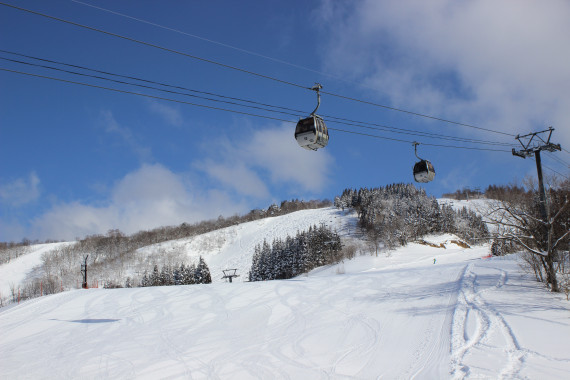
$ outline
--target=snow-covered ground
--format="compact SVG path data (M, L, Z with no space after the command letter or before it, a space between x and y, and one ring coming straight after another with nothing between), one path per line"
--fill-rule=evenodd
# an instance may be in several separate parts
M515 256L486 259L488 247L463 248L453 242L452 234L426 237L428 243L444 244L445 248L414 244L375 256L366 255L332 266L316 269L307 275L286 281L217 283L202 285L145 288L76 290L31 300L9 309L0 309L0 379L149 378L234 379L355 379L400 378L404 379L497 378L565 379L570 372L570 305L563 296L550 293L529 275L522 272ZM219 239L197 238L168 244L186 244L191 252L204 255L214 275L216 267L240 267L245 274L246 253L262 240L294 233L314 223L318 213L322 213L319 220L348 233L355 216L342 214L333 209L310 210L226 229Z
M14 286L16 290L18 286L32 271L36 267L42 263L42 255L63 245L73 244L72 243L53 243L33 245L29 249L29 253L23 255L15 259L8 263L0 265L0 297L8 297L11 293L11 287Z
M455 210L459 210L465 207L470 210L483 214L487 212L493 200L485 199L485 198L466 200L458 200L446 198L440 198L437 202L441 205L449 205Z

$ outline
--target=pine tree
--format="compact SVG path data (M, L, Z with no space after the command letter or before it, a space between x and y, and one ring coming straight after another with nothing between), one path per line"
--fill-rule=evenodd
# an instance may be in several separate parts
M272 264L271 249L268 243L264 240L261 248L260 257L260 275L263 280L268 280L272 279Z
M174 284L171 266L166 265L164 266L163 266L161 271L160 274L160 285L165 286L169 286Z
M150 279L146 270L145 271L142 278L141 283L141 287L146 287L151 286L151 284Z
M153 270L153 271L150 277L150 286L160 286L161 284L160 272L159 271L158 266L159 265L155 264Z
M173 272L173 281L174 285L182 285L183 283L183 275L185 268L184 264L182 263L180 266L176 265L175 264L175 268Z
M288 279L319 266L339 262L342 258L340 236L324 225L320 227L312 226L305 232L297 232L296 238L287 237L285 241L276 238L271 247L265 240L262 246L256 246L249 275L250 281L257 281L277 279Z
M209 268L201 256L200 256L198 265L197 265L194 277L196 285L197 284L209 284L212 282Z
M191 285L196 283L195 281L195 277L196 267L193 263L189 266L185 267L185 269L183 275L183 284L186 285Z

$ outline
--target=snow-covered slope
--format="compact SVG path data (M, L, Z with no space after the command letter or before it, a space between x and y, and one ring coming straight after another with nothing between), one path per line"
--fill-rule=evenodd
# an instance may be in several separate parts
M34 268L42 263L42 255L63 245L73 244L71 243L49 243L47 244L40 244L31 246L28 253L10 261L11 262L0 265L0 297L8 297L11 291L11 286L14 286L17 290L18 285L32 272Z
M233 281L248 281L248 274L251 267L253 253L256 245L261 245L265 239L270 244L275 239L279 238L284 239L288 236L295 236L297 232L308 230L311 226L324 224L346 236L350 231L354 232L356 223L356 214L349 212L344 212L332 207L328 208L298 211L293 213L277 217L271 217L218 230L194 237L161 243L140 249L139 254L148 255L158 251L167 252L171 250L185 253L190 262L197 262L199 257L202 256L210 268L213 282L222 282L223 269L237 269L240 276Z
M268 218L241 224L194 237L161 243L139 249L139 256L166 253L171 250L180 252L187 262L197 263L199 256L203 257L210 268L213 282L222 282L223 270L235 268L240 276L234 280L240 282L247 281L248 275L255 246L262 243L264 239L271 243L273 239L293 236L299 231L303 231L314 225L326 224L344 236L355 231L356 215L350 212L343 212L333 208L325 208L313 210L304 210L281 216ZM61 246L74 243L35 244L29 248L30 252L8 263L0 265L0 297L9 298L11 285L17 289L34 271L42 262L42 255ZM117 279L120 284L125 280Z
M570 373L570 313L567 302L549 293L530 277L522 273L514 257L486 259L487 247L464 250L444 237L432 237L432 243L447 241L445 249L413 244L379 257L364 256L290 280L281 281L146 288L78 290L36 299L0 313L0 378L51 378L55 379L90 378L113 379L122 378L263 379L271 378L308 379L326 378L339 379L413 378L424 379L467 378L520 378L563 379Z

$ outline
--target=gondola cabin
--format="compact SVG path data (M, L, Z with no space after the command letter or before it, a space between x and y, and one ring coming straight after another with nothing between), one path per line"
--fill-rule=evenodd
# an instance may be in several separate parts
M414 180L420 183L425 183L429 182L433 180L435 176L435 171L433 166L431 162L427 160L421 160L415 163L413 170Z
M329 138L328 131L323 119L317 115L312 115L299 121L296 126L295 133L295 138L301 147L308 150L316 150L325 147L328 143Z

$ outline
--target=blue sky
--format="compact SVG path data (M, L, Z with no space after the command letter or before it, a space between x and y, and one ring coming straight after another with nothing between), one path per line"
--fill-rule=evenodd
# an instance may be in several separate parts
M411 141L420 141L420 156L432 160L437 172L434 182L424 185L427 193L437 196L466 186L484 189L490 184L509 184L537 174L533 160L514 157L510 153L428 146L434 144L510 150L509 146L481 145L359 128L325 119L329 127L408 141L400 142L331 130L329 146L314 153L299 148L293 138L294 122L303 114L283 115L151 90L0 60L2 68L274 117L285 121L255 117L0 71L0 241L18 241L25 237L33 239L72 239L117 228L127 232L244 213L287 199L331 199L348 187L371 187L413 181L411 171L415 158ZM543 156L545 165L569 177L570 119L570 43L570 4L565 1L359 1L105 1L84 0L107 11L69 0L11 0L11 4L306 87L321 82L323 91L472 125L499 133L451 124L323 94L319 114L441 135L517 145L514 135L554 127L553 140L567 150ZM317 98L312 91L81 28L0 5L0 49L21 54L292 109L312 112ZM36 63L41 62L1 52L0 57Z

